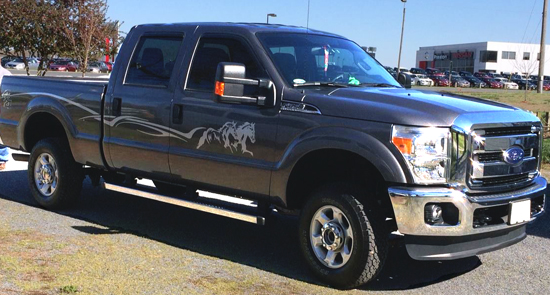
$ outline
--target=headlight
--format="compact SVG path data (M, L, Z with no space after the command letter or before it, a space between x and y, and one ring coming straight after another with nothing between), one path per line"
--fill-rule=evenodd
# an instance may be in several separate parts
M393 126L392 135L392 142L399 150L404 157L414 179L415 183L424 184L445 183L449 174L450 162L448 151L450 136L450 129L446 128L418 127Z

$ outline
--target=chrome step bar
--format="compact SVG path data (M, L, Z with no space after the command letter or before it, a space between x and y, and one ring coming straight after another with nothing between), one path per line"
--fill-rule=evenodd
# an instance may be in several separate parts
M128 187L111 184L104 182L103 187L108 190L122 193L139 197L153 200L174 205L225 217L260 225L265 225L265 217L242 213L211 205L198 203L158 194Z

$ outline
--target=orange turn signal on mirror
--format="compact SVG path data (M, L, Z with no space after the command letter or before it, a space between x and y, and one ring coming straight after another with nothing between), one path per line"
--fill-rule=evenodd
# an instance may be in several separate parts
M225 84L224 82L216 81L215 88L215 94L223 97L225 88Z
M393 144L404 154L408 154L410 155L412 151L412 139L408 138L397 137L393 137L392 140Z

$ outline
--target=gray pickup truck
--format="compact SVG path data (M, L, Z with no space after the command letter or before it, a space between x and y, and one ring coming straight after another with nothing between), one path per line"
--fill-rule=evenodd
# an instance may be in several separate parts
M276 214L299 214L299 240L306 263L321 280L338 288L351 288L369 282L378 275L386 259L390 234L401 234L410 257L420 260L439 260L464 258L511 245L526 238L526 225L544 212L546 181L541 175L542 125L534 115L514 107L475 98L410 89L410 80L403 76L399 83L357 44L340 36L304 28L258 24L199 23L136 25L127 36L109 81L75 81L7 76L1 84L0 143L29 153L28 180L34 199L44 208L57 209L75 203L87 175L94 184L112 190L262 225ZM230 202L212 203L197 195L197 189L254 201L252 206L237 206ZM141 178L153 180L156 187L135 184Z

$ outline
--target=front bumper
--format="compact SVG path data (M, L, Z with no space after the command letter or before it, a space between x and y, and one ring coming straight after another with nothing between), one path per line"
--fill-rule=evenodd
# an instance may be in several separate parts
M388 189L395 215L395 218L399 232L416 240L421 239L423 243L408 242L407 249L412 258L423 260L430 259L453 259L470 256L504 247L513 241L520 241L525 234L525 223L511 225L505 222L499 224L483 225L476 224L475 215L478 209L504 208L506 210L511 202L528 199L535 200L542 200L542 209L531 213L531 222L544 212L544 205L547 182L543 177L537 177L529 187L514 191L490 195L481 195L470 196L460 191L448 188L419 187L392 187ZM431 225L426 223L424 210L427 204L450 204L458 209L458 222L454 225ZM437 239L447 244L447 249L443 250L427 243L431 239ZM468 251L464 251L464 247L453 248L452 245L462 243L464 239L469 241ZM503 236L497 239L489 237L499 233ZM454 244L453 240L462 240ZM446 252L453 249L454 251Z

